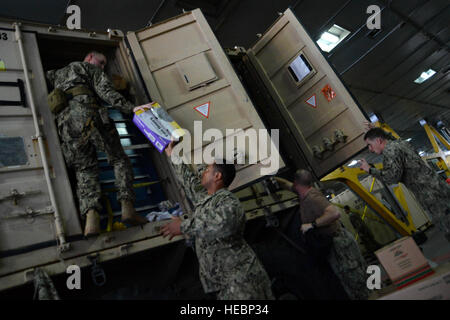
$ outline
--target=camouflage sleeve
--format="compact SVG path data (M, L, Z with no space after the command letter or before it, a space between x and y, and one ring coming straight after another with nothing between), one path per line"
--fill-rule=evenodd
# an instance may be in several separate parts
M402 158L399 154L395 152L395 150L386 149L383 153L384 158L383 161L383 169L381 170L371 167L369 173L374 177L382 181L387 184L394 184L400 182L403 174L403 167Z
M177 176L185 191L187 197L195 204L206 195L206 190L201 184L201 180L199 175L194 173L186 164L182 162L180 158L178 158L180 164L173 164L174 169Z
M208 215L206 211L201 211L190 218L183 221L180 228L181 232L185 235L192 237L201 238L207 241L212 241L229 237L239 232L242 227L241 225L244 220L242 220L243 212L241 205L236 200L229 197L219 200L217 206L210 209L212 213Z
M129 114L133 111L134 105L128 101L119 93L115 90L113 85L106 73L99 69L94 71L93 80L93 87L95 91L100 98L108 103L113 106L120 109L124 113Z
M352 223L353 227L357 230L361 229L363 222L359 215L355 214L352 214L350 217L351 225Z

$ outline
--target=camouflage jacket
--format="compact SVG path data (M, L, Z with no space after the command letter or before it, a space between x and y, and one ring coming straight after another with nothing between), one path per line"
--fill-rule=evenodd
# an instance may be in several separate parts
M115 90L112 83L104 71L100 68L87 62L73 62L61 69L55 70L51 70L46 73L46 77L50 84L55 88L59 88L65 91L71 88L79 85L83 85L95 92L98 97L109 104L120 109L123 113L131 113L134 107L134 105L126 100L122 95ZM82 105L96 104L96 100L84 95L75 97L69 102L69 106L77 102Z
M349 218L351 222L352 225L356 231L362 230L366 227L360 215L356 213L352 212L351 212L349 216Z
M255 254L243 237L245 225L245 214L239 201L233 193L224 188L219 190L214 194L208 195L205 188L200 183L201 179L186 164L173 165L177 175L187 195L194 204L195 208L194 214L190 218L183 221L181 225L181 231L184 235L195 238L195 248L199 263L200 278L204 289L207 293L221 290L236 277L244 279L255 273L260 273L261 267Z
M450 209L450 186L442 179L425 163L408 142L400 140L388 141L383 151L383 169L370 168L371 175L387 184L395 184L401 182L412 192L425 210L429 211L443 214Z

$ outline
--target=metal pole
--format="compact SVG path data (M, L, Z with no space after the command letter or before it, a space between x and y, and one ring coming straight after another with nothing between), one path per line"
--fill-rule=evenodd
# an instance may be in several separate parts
M36 129L35 138L37 138L43 166L44 170L44 173L48 189L51 203L53 207L56 232L59 243L59 249L61 252L65 251L69 248L69 244L66 241L61 217L58 209L54 192L50 176L48 163L43 141L43 137L40 130L36 108L34 101L33 94L28 72L27 73L28 68L25 56L25 51L24 51L22 34L20 28L20 23L14 23L16 40L18 42L21 61L23 66L27 92L29 99L31 109L35 128Z

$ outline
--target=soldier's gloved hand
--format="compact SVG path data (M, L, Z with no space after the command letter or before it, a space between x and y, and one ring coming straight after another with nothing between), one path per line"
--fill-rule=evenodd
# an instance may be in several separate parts
M172 217L172 222L168 224L167 224L161 228L161 233L163 237L171 236L169 237L169 241L170 240L174 237L178 235L182 235L180 228L181 222L182 222L181 218L177 217Z
M300 229L303 234L307 232L309 230L313 228L312 224L310 223L306 223L308 224L302 224Z
M359 159L359 164L361 169L367 172L369 172L370 166L365 159L361 159L360 161Z
M150 108L143 106L136 106L138 107L134 107L133 112L135 113L140 110L145 111L149 110Z
M146 111L152 108L151 106L154 102L153 101L141 106L138 106L133 108L133 112L135 113L140 110Z
M173 149L176 144L176 142L175 141L171 141L166 147L164 151L165 151L166 155L169 157L171 157Z

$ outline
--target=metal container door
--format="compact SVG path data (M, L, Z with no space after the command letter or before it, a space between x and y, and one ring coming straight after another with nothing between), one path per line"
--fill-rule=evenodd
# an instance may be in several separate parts
M0 29L1 62L0 85L0 249L1 258L4 258L34 250L39 247L55 246L62 243L57 238L55 226L54 209L50 200L49 189L44 175L43 160L38 143L31 107L31 100L33 99L41 134L46 150L50 179L63 224L66 237L82 233L60 147L54 120L47 104L47 92L35 32L21 32L21 42L28 69L27 71L33 94L29 96L16 32L12 29ZM0 267L0 275L12 268L12 264ZM48 257L41 257L41 263L48 261Z
M283 117L316 176L320 177L336 168L365 147L363 139L365 116L358 105L314 42L289 8L261 37L252 48L247 51L248 56L276 103Z
M216 147L221 149L229 143L223 153L224 157L231 143L237 153L246 163L237 167L237 175L230 189L234 189L259 179L262 175L275 173L284 166L275 143L271 143L269 134L261 120L233 68L200 10L195 10L136 32L128 32L127 39L150 96L165 108L172 117L196 139L205 133L205 137L196 143L192 141L189 152L194 155L193 159L200 159L204 151ZM207 132L220 138L212 139ZM263 141L268 147L263 151ZM239 140L246 142L239 146ZM251 153L252 148L258 154Z

